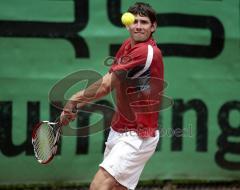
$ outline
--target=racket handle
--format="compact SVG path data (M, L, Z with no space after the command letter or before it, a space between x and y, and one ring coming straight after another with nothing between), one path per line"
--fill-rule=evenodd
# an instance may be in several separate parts
M78 112L77 104L72 110L71 112L75 114Z

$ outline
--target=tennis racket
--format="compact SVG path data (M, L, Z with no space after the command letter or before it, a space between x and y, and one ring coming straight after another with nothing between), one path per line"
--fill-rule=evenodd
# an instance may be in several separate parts
M38 162L42 164L46 164L49 163L57 152L58 145L60 134L61 136L61 127L58 122L56 122L42 121L35 126L32 133L32 142L35 155L36 158Z

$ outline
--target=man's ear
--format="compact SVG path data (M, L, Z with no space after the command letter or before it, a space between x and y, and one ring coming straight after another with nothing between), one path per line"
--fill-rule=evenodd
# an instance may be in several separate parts
M155 21L152 25L151 30L151 32L155 32L155 31L157 27L157 23Z

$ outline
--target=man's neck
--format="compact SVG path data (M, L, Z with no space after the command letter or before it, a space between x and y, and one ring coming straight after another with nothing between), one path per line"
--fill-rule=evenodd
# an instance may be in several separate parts
M144 41L138 42L134 41L131 37L131 48L135 46L136 44L144 42L147 42L151 37L148 38L148 39Z
M132 38L131 41L131 49L136 43Z

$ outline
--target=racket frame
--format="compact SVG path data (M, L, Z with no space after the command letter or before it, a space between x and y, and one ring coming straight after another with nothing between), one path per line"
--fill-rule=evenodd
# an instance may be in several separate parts
M57 122L42 121L35 125L34 129L33 127L32 136L32 143L34 151L34 153L35 157L40 164L46 164L50 162L53 158L56 155L58 146L59 138L61 134L61 126L58 125L58 122ZM50 157L46 160L42 160L38 157L36 149L35 144L37 134L37 130L44 124L47 124L49 128L50 126L54 132L54 137L55 135L53 146L51 148L51 153Z

